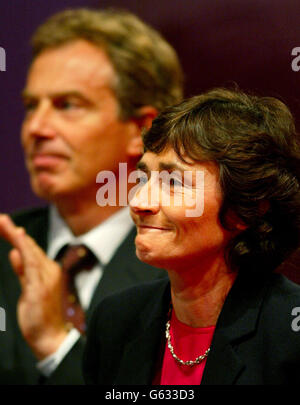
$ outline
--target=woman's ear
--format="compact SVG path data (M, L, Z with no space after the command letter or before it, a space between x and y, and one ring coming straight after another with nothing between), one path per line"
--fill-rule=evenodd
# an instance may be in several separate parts
M226 217L226 221L230 228L234 230L235 229L239 231L243 231L247 229L248 227L238 216L234 211L230 210L229 211ZM263 200L259 202L258 207L258 212L261 217L269 210L270 206L270 204L268 200Z
M248 226L241 220L235 212L230 209L227 213L226 218L226 222L229 227L233 230L242 231L246 230Z
M247 225L246 225L242 222L237 222L236 225L235 224L237 230L243 231L247 229Z
M263 200L259 202L258 209L260 215L262 216L269 210L270 206L270 202L267 200Z
M143 130L147 130L151 127L153 119L157 116L158 112L157 109L151 106L142 106L138 111L138 116L130 119L132 125L132 129L130 134L130 138L128 142L126 151L128 156L132 157L136 157L140 156L143 152L143 147L142 134Z

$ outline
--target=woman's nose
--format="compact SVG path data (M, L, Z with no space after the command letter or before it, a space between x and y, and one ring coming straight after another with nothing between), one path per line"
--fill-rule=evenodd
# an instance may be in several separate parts
M154 215L159 211L160 207L160 202L159 189L158 185L154 183L150 178L146 183L139 187L135 192L132 198L129 202L130 208L135 214L142 215Z

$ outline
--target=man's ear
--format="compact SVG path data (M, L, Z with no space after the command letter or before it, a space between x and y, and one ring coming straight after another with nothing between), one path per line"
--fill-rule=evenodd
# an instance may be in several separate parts
M138 111L137 117L131 118L132 125L132 129L129 141L127 145L127 155L132 157L136 157L141 156L143 152L143 148L142 135L143 130L147 130L151 127L153 119L157 116L158 112L157 109L151 106L142 106Z

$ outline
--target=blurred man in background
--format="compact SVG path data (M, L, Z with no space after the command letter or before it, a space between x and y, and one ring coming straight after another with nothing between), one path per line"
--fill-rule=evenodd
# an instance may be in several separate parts
M117 197L127 179L119 177L119 162L126 163L128 175L133 171L142 151L141 130L150 127L154 117L166 106L180 101L182 97L182 71L175 51L157 32L130 13L109 10L103 11L79 9L65 11L55 15L38 28L33 37L33 60L29 70L23 96L26 113L23 123L21 137L26 163L34 193L49 202L48 208L35 209L14 215L12 220L5 215L0 216L1 251L0 304L6 311L6 331L0 334L0 383L36 384L42 381L51 384L82 384L81 359L85 339L84 331L95 305L106 295L140 282L163 276L161 270L149 271L149 266L138 261L135 255L134 240L135 232L127 209L117 204L99 206L95 198L100 185L96 183L97 174L102 171L112 171L116 180Z

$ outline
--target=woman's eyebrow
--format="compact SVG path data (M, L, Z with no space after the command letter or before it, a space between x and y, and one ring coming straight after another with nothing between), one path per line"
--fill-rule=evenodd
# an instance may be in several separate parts
M142 161L139 161L137 164L136 168L143 171L148 172L149 172L149 171L148 167L146 163Z
M160 165L159 166L160 170L169 170L167 171L174 170L178 170L183 172L187 169L179 164L175 163L168 163L162 162L158 164Z
M185 167L177 163L169 162L160 162L159 165L159 170L165 170L169 171L174 170L178 170L182 172L183 172L188 169ZM137 169L147 172L149 172L150 171L146 163L142 161L139 161L137 164Z

